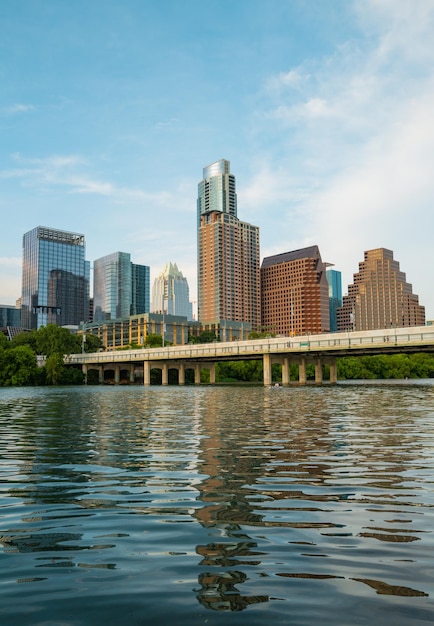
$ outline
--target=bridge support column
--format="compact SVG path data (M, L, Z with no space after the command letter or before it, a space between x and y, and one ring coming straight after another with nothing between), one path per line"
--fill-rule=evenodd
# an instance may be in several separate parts
M144 384L145 386L149 386L150 384L150 370L151 372L150 362L148 361L144 361Z
M198 363L197 362L194 366L194 383L196 384L200 384L200 364Z
M305 385L307 381L306 368L306 361L305 357L302 357L299 364L299 384L304 385Z
M100 384L104 383L104 369L102 365L100 366L98 366L98 379Z
M120 367L119 365L115 365L114 367L114 371L115 379L114 377L115 383L115 384L119 384L120 380Z
M323 382L322 362L320 358L315 359L315 383L320 384Z
M332 384L336 384L337 382L337 368L336 359L332 359L330 362L330 383Z
M162 385L168 385L168 363L166 362L162 364Z
M129 380L132 383L134 383L134 365L130 365Z
M85 385L87 385L88 379L88 368L87 364L82 364L82 371L84 375L84 381Z
M185 365L186 364L182 363L179 365L178 374L178 384L181 385L185 385Z
M215 363L213 363L210 365L209 372L210 384L215 384L216 374Z
M271 357L269 353L264 353L263 356L263 374L264 386L270 386L272 381Z
M288 357L284 357L283 359L282 368L282 385L286 386L289 385L290 381L290 362Z

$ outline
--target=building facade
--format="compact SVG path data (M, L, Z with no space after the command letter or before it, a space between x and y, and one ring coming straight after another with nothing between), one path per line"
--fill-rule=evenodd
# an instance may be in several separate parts
M338 327L339 331L350 330L361 331L395 327L417 326L425 324L425 310L423 306L419 305L418 296L412 293L412 285L406 282L406 274L400 270L399 262L393 259L393 251L383 248L378 248L364 252L364 261L359 263L359 270L354 276L353 284L348 286L348 295L344 296L342 306L338 310Z
M204 168L204 179L198 185L198 217L199 221L198 236L198 318L202 324L222 324L235 322L248 325L250 329L255 330L260 327L260 271L259 228L238 219L235 185L235 178L230 172L229 161L221 160Z
M39 226L23 235L23 264L21 308L23 329L37 329L48 324L64 325L79 325L81 321L86 320L89 309L89 287L90 265L85 259L85 235Z
M330 332L329 291L325 265L322 261L318 246L312 246L306 248L264 258L261 267L261 317L263 329L277 335L290 336Z
M132 263L128 252L116 252L94 260L94 279L93 320L98 322L110 319L118 319L127 318L132 314L149 313L150 293L150 276L149 267Z
M326 270L326 275L328 284L329 294L330 329L330 332L337 332L338 328L337 317L337 311L342 305L342 281L341 272L330 268ZM326 262L326 268L328 265Z
M148 266L131 263L132 293L131 299L130 315L136 315L144 313L149 313L150 309L150 267Z
M15 307L7 305L0 305L0 327L9 327L7 326L16 327L21 327L21 309L15 306Z
M164 338L165 345L185 345L198 338L204 332L213 333L216 337L226 341L247 340L249 329L241 323L226 324L222 326L216 324L202 325L195 321L188 320L184 316L164 315L157 313L148 313L139 315L131 316L127 319L109 320L99 323L95 322L86 326L86 333L90 333L100 338L104 347L109 350L137 345L145 345L149 335L158 335Z
M175 263L168 263L164 269L154 281L152 291L152 298L151 311L155 313L159 312L163 312L170 315L184 316L189 320L193 319L192 303L189 300L189 287L188 282Z

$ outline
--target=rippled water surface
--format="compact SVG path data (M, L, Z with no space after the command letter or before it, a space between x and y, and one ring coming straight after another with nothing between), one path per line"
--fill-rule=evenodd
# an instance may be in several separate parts
M407 384L275 388L217 387L100 387L44 389L0 389L0 624L5 626L160 625L282 624L334 626L358 624L418 625L434 623L434 385L426 382Z

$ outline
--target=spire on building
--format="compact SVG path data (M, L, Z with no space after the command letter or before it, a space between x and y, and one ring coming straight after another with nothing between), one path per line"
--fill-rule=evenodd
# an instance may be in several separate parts
M169 262L165 266L163 270L154 281L152 292L152 298L151 311L155 313L162 313L186 317L189 321L193 319L192 303L189 300L189 288L187 280L179 269L176 263Z

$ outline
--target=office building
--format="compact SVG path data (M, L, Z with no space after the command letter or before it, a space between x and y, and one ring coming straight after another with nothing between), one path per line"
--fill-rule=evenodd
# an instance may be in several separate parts
M335 332L338 330L337 317L337 309L342 306L342 281L341 272L330 268L330 264L326 263L326 275L328 284L329 294L330 329L330 332Z
M412 293L412 285L406 282L406 274L400 270L399 262L393 259L393 251L383 248L378 248L364 252L364 261L359 263L359 270L354 276L354 283L348 286L348 295L343 297L343 304L338 310L338 330L357 330L361 331L395 327L417 326L425 324L425 310L423 306L419 305L418 296Z
M15 306L15 307L7 305L0 305L0 327L9 327L7 326L16 327L21 327L21 309Z
M94 309L93 318L95 322L113 319L122 319L127 318L132 314L149 313L150 289L149 266L132 264L129 253L121 252L116 252L94 260L94 292L93 305Z
M278 335L289 336L324 333L330 331L330 321L328 287L325 265L322 261L318 246L309 247L264 258L261 267L261 310L262 328Z
M21 322L21 306L17 306L13 307L8 305L0 305L0 331L3 332L10 340L15 335L22 331Z
M48 324L55 324L60 326L77 325L87 317L89 308L89 283L90 267L85 258L85 235L39 226L23 235L23 261L22 284L22 326L27 329L37 329Z
M189 287L188 282L175 263L168 263L164 269L154 281L152 291L152 297L151 312L158 313L163 313L178 316L185 316L189 321L193 319L192 303L189 300Z
M259 255L259 228L238 219L235 185L235 178L230 172L229 161L221 160L204 168L203 172L204 178L198 185L198 217L199 221L198 236L198 319L203 324L216 324L224 327L225 323L239 322L254 330L260 327L260 278Z
M193 339L198 338L204 332L213 333L216 338L221 337L226 341L247 340L249 331L246 324L234 322L230 324L226 323L222 326L215 324L203 325L196 321L188 320L185 316L165 315L158 313L146 313L132 316L127 319L109 320L102 322L95 322L87 325L86 332L99 337L103 344L108 350L119 348L125 348L132 345L145 345L149 335L158 335L164 338L165 344L180 345L186 345Z
M131 263L131 271L132 285L131 300L130 315L136 315L144 313L149 313L150 309L150 267L148 266Z

